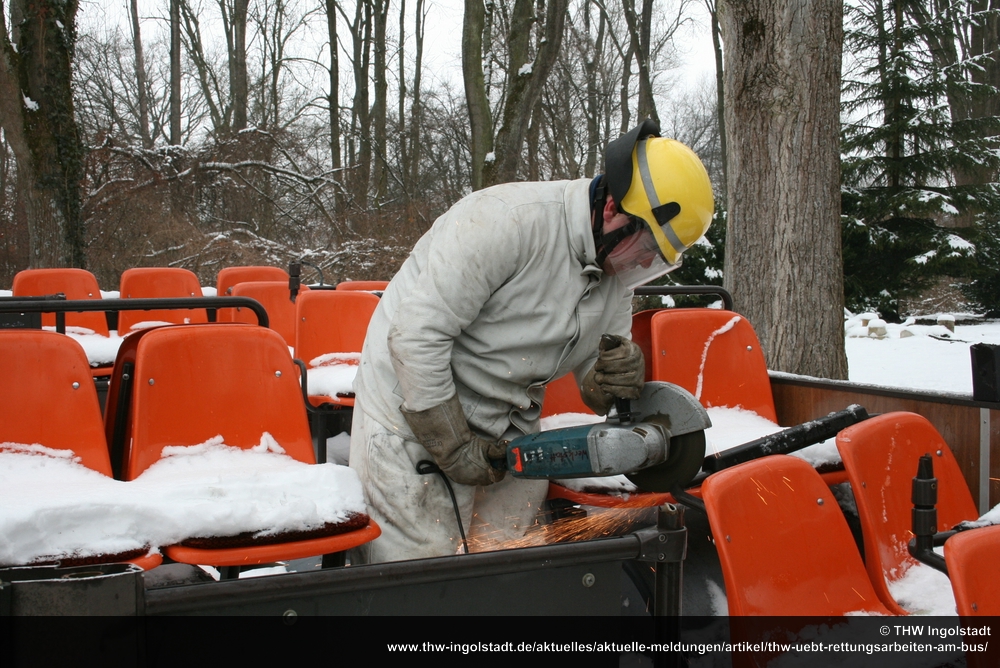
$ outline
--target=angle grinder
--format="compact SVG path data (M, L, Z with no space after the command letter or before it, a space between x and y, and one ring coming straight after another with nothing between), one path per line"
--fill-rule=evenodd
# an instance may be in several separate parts
M508 442L506 450L506 468L515 478L550 479L609 476L623 474L642 490L653 492L670 492L687 485L700 471L705 455L705 430L712 426L707 412L693 395L677 385L664 382L646 382L638 400L617 400L615 411L605 422L552 430L518 437Z

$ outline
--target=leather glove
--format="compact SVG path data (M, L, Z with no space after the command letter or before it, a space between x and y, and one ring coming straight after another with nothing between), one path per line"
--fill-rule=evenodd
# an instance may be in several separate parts
M423 411L411 411L401 406L401 413L418 441L425 447L442 471L454 482L471 485L488 485L502 480L507 471L494 468L490 463L491 459L505 459L507 449L503 445L480 438L472 433L463 412L458 395L441 404Z
M601 341L598 359L594 366L594 381L603 392L614 397L629 399L638 399L644 386L645 374L645 364L643 355L639 346L630 340L618 335L604 335Z

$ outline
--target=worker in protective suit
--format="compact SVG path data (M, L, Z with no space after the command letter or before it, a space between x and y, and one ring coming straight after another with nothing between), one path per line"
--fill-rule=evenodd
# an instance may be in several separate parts
M356 380L350 463L363 481L369 515L382 527L382 537L352 552L352 563L368 563L456 554L467 533L477 546L522 537L546 496L547 481L514 479L492 464L504 458L504 440L537 431L546 384L573 371L586 405L603 416L618 397L637 398L644 382L644 359L630 338L632 289L678 267L682 254L708 229L715 208L706 168L691 150L675 140L659 137L659 126L649 120L607 146L604 176L572 181L504 184L471 193L434 222L388 286L370 323ZM620 345L599 352L601 334L615 335Z

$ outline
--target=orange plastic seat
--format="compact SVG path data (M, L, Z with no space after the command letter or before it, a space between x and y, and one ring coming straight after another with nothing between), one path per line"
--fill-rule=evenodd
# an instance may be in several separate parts
M593 414L593 412L583 401L574 375L569 373L549 383L546 387L545 397L542 408L542 417L568 413L580 413Z
M193 272L182 268L152 267L128 269L123 273L120 280L120 297L124 299L131 298L166 298L199 297L203 296L199 280ZM143 322L164 322L176 324L203 323L208 321L206 309L180 309L176 310L119 311L118 330L120 334L127 334L137 324Z
M963 521L978 518L977 510L957 461L945 441L927 419L914 413L894 412L872 418L843 430L838 436L836 442L854 494L864 537L865 558L869 577L882 602L897 614L906 613L890 594L888 583L901 577L907 569L919 563L908 554L907 544L912 537L911 498L912 480L917 471L920 456L933 454L934 474L938 481L938 531L944 531Z
M0 330L0 377L3 399L0 403L0 443L39 444L52 449L73 451L85 467L110 477L112 472L97 393L85 352L75 340L52 332L25 330ZM128 560L146 570L161 564L162 556L155 554Z
M958 533L947 540L944 546L944 554L956 601L957 611L960 617L983 616L1000 617L1000 580L997 576L997 568L1000 563L1000 526L991 526Z
M715 474L705 480L702 489L714 540L722 564L730 615L799 616L838 616L853 612L888 615L889 611L879 600L869 580L849 529L836 500L822 479L809 464L801 459L784 455L774 455L742 464Z
M375 291L382 292L388 287L389 281L344 281L336 285L336 290L349 291Z
M311 361L327 353L361 353L369 322L379 303L379 298L371 293L362 291L314 290L300 296L297 302L295 344L296 356L311 366ZM309 399L315 405L326 403L344 406L354 406L354 396L336 396L318 395Z
M279 281L241 282L232 287L232 296L248 297L260 302L268 314L270 328L279 333L288 346L295 346L296 316L296 303L291 300L289 285L287 280ZM257 317L253 311L245 308L223 309L229 312L232 322L239 322L257 324ZM306 286L300 286L296 301L304 296L310 289Z
M282 338L270 328L231 324L209 324L205 325L155 328L142 333L134 347L133 386L125 437L130 446L123 477L131 481L159 459L165 446L198 445L220 434L226 445L247 449L258 445L264 432L269 433L289 456L308 465L316 462L299 381L299 373ZM339 552L373 539L381 532L372 521L361 529L336 535L275 544L217 549L172 546L164 550L174 561L221 566L239 566Z
M268 266L238 266L223 268L218 274L216 287L218 296L230 295L232 287L240 282L281 281L289 282L289 274L283 268Z
M101 299L102 296L95 276L86 270L73 268L53 268L49 269L34 269L24 270L15 275L12 288L13 296L40 296L64 293L67 300L94 299ZM66 325L85 328L103 336L110 336L105 314L101 312L86 312L78 313L66 312ZM55 327L55 313L44 313L42 317L43 326Z
M674 383L694 394L704 406L742 407L774 422L777 418L765 360L759 341L751 325L744 317L730 311L711 309L665 309L652 314L650 321L650 379Z

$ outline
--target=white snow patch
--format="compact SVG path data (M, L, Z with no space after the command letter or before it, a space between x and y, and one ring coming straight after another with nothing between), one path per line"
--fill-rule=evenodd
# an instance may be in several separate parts
M326 523L344 522L351 514L366 512L360 480L352 469L332 464L307 465L276 452L281 447L265 433L259 446L250 450L227 447L218 437L198 446L177 447L132 482L115 481L76 462L72 453L54 452L36 445L8 446L0 454L0 534L0 564L22 564L70 556L113 554L148 547L170 546L191 537L229 536L250 531L262 536L285 531L314 529Z
M533 61L520 67L517 73L518 76L527 75L531 74L533 69Z
M922 563L917 563L911 565L900 578L888 581L889 590L895 600L905 609L912 614L936 616L957 616L954 594L948 576L932 567Z
M495 161L496 157L495 153L491 151L491 152L487 153L485 157L484 158L484 162L487 163L492 163Z
M971 251L975 251L975 246L968 241L954 234L949 234L947 237L947 242L950 247L957 250Z
M712 343L717 336L731 330L743 317L736 315L720 328L710 334L705 344L701 357L697 380L696 390L694 394L695 398L700 399L703 388L704 376L704 370L707 359L709 349Z
M38 111L38 103L33 100L29 97L23 93L21 93L21 96L24 100L24 108L30 111Z
M313 396L323 395L328 396L346 395L353 393L353 383L357 372L360 359L360 353L328 353L317 357L310 361L307 377L308 381L308 393Z

